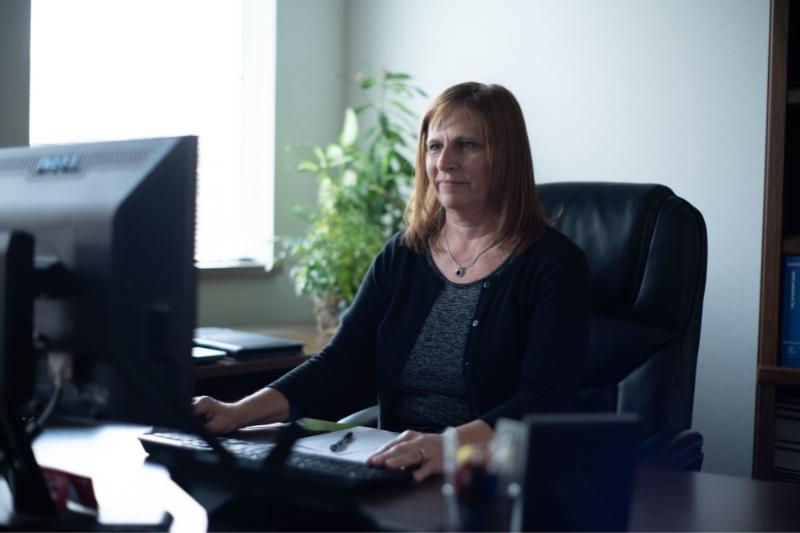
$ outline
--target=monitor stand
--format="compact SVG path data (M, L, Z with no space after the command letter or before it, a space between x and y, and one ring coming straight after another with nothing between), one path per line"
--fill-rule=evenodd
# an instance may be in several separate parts
M33 237L25 232L0 230L0 455L0 475L5 476L11 496L10 512L0 523L0 529L42 531L167 531L173 518L167 512L158 524L100 524L94 515L58 510L51 496L43 473L32 451L31 442L23 421L23 405L33 394L36 358L33 342L33 302L36 292Z

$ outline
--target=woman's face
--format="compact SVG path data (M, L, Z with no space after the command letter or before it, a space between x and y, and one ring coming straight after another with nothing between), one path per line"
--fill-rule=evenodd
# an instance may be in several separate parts
M490 166L485 141L481 136L478 124L464 108L456 109L431 123L428 130L426 148L426 167L428 178L437 193L438 200L446 210L454 210L466 215L490 213L492 209L490 201Z

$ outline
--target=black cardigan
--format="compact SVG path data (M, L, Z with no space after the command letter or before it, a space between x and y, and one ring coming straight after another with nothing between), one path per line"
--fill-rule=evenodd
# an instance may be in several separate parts
M499 417L520 419L527 413L565 410L570 407L581 379L590 324L591 306L590 280L586 258L578 247L556 229L548 228L542 238L513 260L502 272L484 281L466 343L463 362L466 394L474 416L493 426ZM414 252L402 243L399 233L387 243L367 272L357 295L331 342L317 355L271 384L288 398L294 417L302 416L335 419L377 402L380 406L380 426L401 431L386 419L405 361L444 282L423 255Z

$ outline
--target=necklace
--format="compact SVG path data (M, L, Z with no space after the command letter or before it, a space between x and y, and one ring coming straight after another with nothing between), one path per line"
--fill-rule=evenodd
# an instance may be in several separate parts
M449 256L456 268L454 272L456 276L460 278L463 277L468 269L475 265L479 258L487 251L496 245L497 241L494 241L475 256L473 260L466 266L460 265L451 252L447 238L446 230L444 233L444 238L446 250Z

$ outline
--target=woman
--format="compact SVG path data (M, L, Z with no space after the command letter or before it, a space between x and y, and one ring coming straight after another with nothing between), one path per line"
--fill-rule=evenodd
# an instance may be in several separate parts
M414 468L416 480L442 470L442 429L455 426L461 443L487 444L493 437L493 426L499 417L520 418L529 413L569 409L582 373L590 316L589 271L582 251L558 231L548 227L535 188L531 154L522 111L513 95L502 86L464 83L449 88L437 97L423 118L417 151L415 188L408 207L406 229L388 242L368 271L357 296L332 341L321 353L265 388L237 402L227 404L204 396L196 399L195 413L205 415L208 430L226 433L244 425L282 421L305 415L333 419L379 401L381 427L404 432L373 454L368 461L373 467Z

